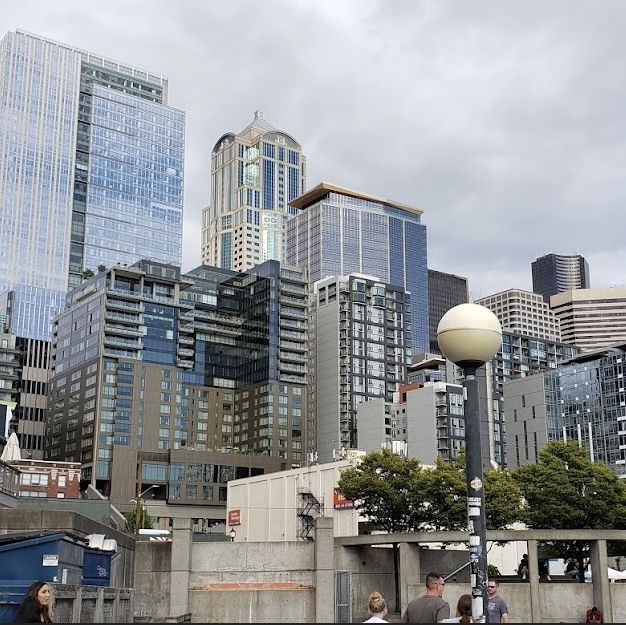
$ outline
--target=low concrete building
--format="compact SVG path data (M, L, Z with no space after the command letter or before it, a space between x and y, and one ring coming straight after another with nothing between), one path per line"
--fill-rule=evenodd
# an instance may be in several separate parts
M234 530L234 541L254 542L259 541L279 542L313 540L315 520L320 517L333 517L335 536L350 536L359 534L359 524L366 522L354 508L353 503L342 497L336 486L342 470L352 466L363 452L350 451L351 457L337 461L232 481L228 482L227 507L228 531Z

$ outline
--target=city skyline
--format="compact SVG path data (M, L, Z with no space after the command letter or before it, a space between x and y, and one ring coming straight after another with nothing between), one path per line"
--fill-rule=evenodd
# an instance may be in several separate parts
M530 261L546 253L583 254L590 264L592 284L597 287L626 284L623 270L626 251L619 229L604 227L616 220L624 192L619 126L624 120L618 86L609 78L626 53L619 31L621 5L555 2L546 7L535 2L504 7L485 1L483 11L460 10L449 3L405 4L392 10L377 2L308 5L278 2L262 7L240 2L212 6L193 2L183 7L137 3L130 7L113 1L104 8L86 7L67 1L52 5L29 1L5 8L0 19L0 31L24 30L141 67L157 69L168 77L170 105L188 112L184 248L183 269L199 264L201 212L209 198L210 149L226 129L244 127L255 109L264 109L269 120L297 136L308 157L308 187L323 179L424 209L429 236L429 265L434 269L468 277L472 299L510 288L531 289ZM593 214L584 228L571 216ZM245 24L235 42L232 23ZM228 76L228 89L218 88L222 76ZM281 26L273 16L281 12ZM555 233L563 243L554 245Z

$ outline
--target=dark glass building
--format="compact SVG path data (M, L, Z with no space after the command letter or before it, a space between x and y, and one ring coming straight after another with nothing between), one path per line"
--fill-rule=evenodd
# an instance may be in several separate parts
M307 370L307 286L304 271L282 267L277 261L268 261L246 274L204 266L183 275L176 266L143 260L129 267L116 266L91 278L69 293L67 308L54 322L47 447L48 458L82 462L82 479L122 505L133 497L141 463L153 453L172 451L228 453L223 466L269 466L268 460L254 460L260 456L272 458L276 469L299 466L303 458ZM217 503L201 494L211 491L218 497L221 489L183 488L177 475L175 489L165 485L154 493L167 503L208 504ZM198 459L188 458L185 466L198 465Z
M441 319L446 312L455 306L468 302L468 287L466 278L434 270L428 269L428 300L429 308L428 312L429 326L429 339L430 351L433 353L441 353L437 341L437 328Z
M546 302L550 303L550 297L555 294L574 289L583 289L590 288L589 267L584 257L580 255L569 255L548 254L535 260L531 265L533 286L533 292L541 294Z

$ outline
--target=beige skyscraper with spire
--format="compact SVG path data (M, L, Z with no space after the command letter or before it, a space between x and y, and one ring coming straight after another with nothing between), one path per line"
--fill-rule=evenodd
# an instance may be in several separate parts
M211 204L203 210L201 257L204 264L239 271L244 271L267 260L285 261L285 225L291 214L299 211L288 203L305 191L305 158L300 144L290 135L266 122L263 111L255 111L253 121L238 134L226 133L216 143L211 154Z

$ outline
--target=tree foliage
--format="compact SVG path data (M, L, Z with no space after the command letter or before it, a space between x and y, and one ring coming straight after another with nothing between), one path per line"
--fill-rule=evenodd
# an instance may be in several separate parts
M573 442L552 441L540 452L537 464L520 466L512 475L519 485L525 499L524 521L530 528L555 529L623 529L626 525L626 487L611 469L604 464L591 462L586 451ZM584 582L585 557L589 555L590 543L583 541L554 541L543 544L544 553L554 553L567 560L574 559L578 562L579 580Z
M153 529L153 520L144 507L142 506L139 513L139 527L142 529ZM126 528L129 533L134 533L136 525L136 511L132 510L124 514L126 521Z
M355 507L364 515L368 517L377 528L389 532L411 531L421 524L421 502L416 500L414 483L416 475L422 471L419 461L401 456L385 448L366 455L359 464L343 471L338 482L339 489L346 498L355 501Z
M443 530L467 530L467 491L465 461L465 455L462 450L453 461L438 459L434 469L422 471L421 486L422 497L429 502L427 523L430 527ZM503 529L520 520L522 513L522 495L510 472L499 469L487 469L484 474L486 524L489 529Z
M590 462L586 451L573 442L552 441L540 452L537 464L524 465L515 470L513 475L521 490L526 502L523 519L530 528L557 529L623 529L626 525L626 487L606 464Z
M462 452L452 461L438 459L434 468L425 470L417 460L400 456L388 450L369 453L360 464L343 472L338 485L344 496L355 501L357 509L371 520L378 528L389 532L427 530L465 530L467 526L467 490L465 474L465 457ZM495 529L504 528L519 520L521 515L522 499L519 487L508 471L489 469L484 476L486 500L487 527Z

